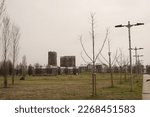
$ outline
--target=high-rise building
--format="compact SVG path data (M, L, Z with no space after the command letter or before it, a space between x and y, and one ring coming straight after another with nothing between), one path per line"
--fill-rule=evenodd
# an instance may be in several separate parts
M48 65L57 66L57 53L53 51L49 51L48 54Z
M61 57L60 58L60 66L63 67L75 67L76 65L75 56L63 56Z

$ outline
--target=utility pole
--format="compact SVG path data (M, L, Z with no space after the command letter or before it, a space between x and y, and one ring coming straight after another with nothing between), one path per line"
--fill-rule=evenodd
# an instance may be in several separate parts
M131 50L135 50L135 57L134 55L135 59L135 64L136 70L136 74L138 74L138 59L137 50L140 50L145 48L140 48L134 47L136 48L131 48Z
M120 24L122 25L117 25L115 26L116 28L121 27L127 27L128 29L129 43L129 51L130 65L130 74L131 88L131 93L133 90L133 83L132 70L132 59L131 46L131 33L130 28L134 26L144 25L144 23L142 23L130 24L130 22L129 20L127 25L124 25Z

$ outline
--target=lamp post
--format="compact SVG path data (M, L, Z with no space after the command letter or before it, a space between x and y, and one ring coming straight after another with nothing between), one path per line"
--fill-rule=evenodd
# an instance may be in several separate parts
M140 73L142 71L141 68L140 57L143 57L143 55L137 55L138 59L138 72Z
M130 28L134 26L144 25L144 23L142 23L130 24L130 22L129 20L127 25L124 25L120 24L122 25L118 25L114 26L117 28L122 27L127 27L128 29L129 43L129 51L130 65L130 77L131 81L130 79L131 83L131 91L133 91L133 84L132 71L132 59L131 46L131 33Z
M145 48L140 48L134 47L136 48L131 48L131 50L135 50L135 57L134 55L135 59L135 63L136 69L136 75L138 72L138 62L137 64L138 59L137 50L140 50Z

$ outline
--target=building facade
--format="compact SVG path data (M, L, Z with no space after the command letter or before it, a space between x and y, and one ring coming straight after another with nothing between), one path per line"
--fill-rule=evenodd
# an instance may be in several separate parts
M75 56L63 56L61 57L60 58L60 67L75 67L76 65L76 63Z
M48 65L55 66L57 66L57 53L53 51L49 51L48 54Z

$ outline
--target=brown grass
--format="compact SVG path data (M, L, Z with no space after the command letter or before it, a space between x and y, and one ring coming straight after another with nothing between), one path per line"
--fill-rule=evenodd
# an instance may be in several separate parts
M141 99L142 97L142 79L139 80L139 82L135 82L138 80L135 80L134 87L134 92L130 92L130 83L128 82L124 82L120 85L118 75L115 75L114 80L115 78L115 86L114 88L110 88L110 79L108 74L97 74L97 96L93 97L91 95L92 91L91 76L89 73L85 73L80 75L75 76L71 75L54 76L36 77L30 76L32 77L27 76L25 81L19 80L19 76L15 78L15 84L13 87L11 84L11 80L9 77L9 84L8 88L3 88L3 79L4 78L0 77L0 99L9 100L9 99L14 100L30 100L34 99L35 100L39 99L46 100L54 100L61 99L65 100L80 99Z

